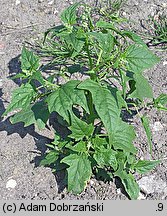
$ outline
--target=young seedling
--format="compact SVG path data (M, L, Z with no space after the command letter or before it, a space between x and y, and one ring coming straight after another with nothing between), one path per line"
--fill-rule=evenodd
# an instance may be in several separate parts
M129 113L133 106L140 115L139 109L145 108L145 98L150 101L147 106L155 107L161 109L166 109L167 95L162 95L154 100L151 86L143 74L143 71L152 67L161 60L149 50L141 38L136 34L127 30L120 30L114 20L108 21L103 17L96 18L93 13L90 7L84 4L76 3L64 10L61 15L62 24L48 30L45 34L43 44L41 47L39 56L31 51L23 47L21 57L21 64L22 72L16 75L15 78L19 78L23 81L21 86L13 91L11 102L5 111L4 116L14 110L19 110L10 119L13 124L19 122L24 122L25 127L35 123L40 129L44 129L52 112L57 113L57 120L68 132L66 137L62 137L56 131L54 141L48 145L49 151L41 162L41 164L46 166L51 165L55 171L62 169L66 169L68 173L68 190L76 194L81 193L85 188L93 173L99 175L100 171L102 176L112 178L116 177L120 178L125 189L131 199L137 199L139 194L139 187L133 175L136 172L143 174L153 169L159 162L159 160L143 160L137 159L137 149L133 143L135 139L135 131L133 126L122 120L122 111L126 109ZM145 130L151 150L151 133L148 120L146 116L141 116L141 120ZM51 61L43 66L41 56L48 56ZM79 79L72 79L76 74L80 74ZM56 81L61 78L61 82Z

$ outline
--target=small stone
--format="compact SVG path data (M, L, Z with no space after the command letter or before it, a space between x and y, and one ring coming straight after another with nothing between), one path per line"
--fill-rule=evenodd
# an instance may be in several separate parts
M121 194L121 189L119 187L117 190L117 194Z
M56 8L53 13L55 15L57 15L59 12Z
M7 189L10 188L14 189L16 187L17 183L14 179L11 179L7 181L6 186Z
M16 0L15 4L16 6L20 4L22 2L20 0Z
M1 78L0 81L0 89L3 85L2 79Z
M41 3L45 0L38 0L38 3Z
M159 131L163 130L163 124L162 126L161 122L157 121L159 122L155 122L153 125L153 131L157 132L155 131Z
M139 194L139 198L138 196L137 200L145 200L147 198L144 196L145 195L140 192Z
M90 180L89 182L92 187L95 183L93 180Z
M125 16L126 16L126 12L123 12L122 15Z
M162 193L167 186L166 182L165 182L161 179L157 179L155 175L150 175L152 176L145 176L143 177L139 180L138 181L139 186L142 192L147 193L145 194L150 194L155 192Z
M163 66L167 65L167 61L164 61L163 64Z
M52 5L54 2L54 0L52 0L47 3L50 5Z
M167 3L162 3L162 7L164 8L167 8Z

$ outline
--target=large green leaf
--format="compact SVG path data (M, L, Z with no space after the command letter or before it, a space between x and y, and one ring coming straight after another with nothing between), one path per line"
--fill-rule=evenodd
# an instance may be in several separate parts
M137 199L139 195L140 189L134 177L131 173L127 173L124 169L124 161L119 160L119 169L113 174L116 176L120 178L125 189L131 199Z
M161 162L158 160L152 160L154 161L148 160L140 160L132 167L140 174L144 174L150 171Z
M145 71L143 70L148 69L150 68L156 64L161 60L148 49L141 45L135 45L137 44L129 46L125 52L122 56L124 61L126 61L126 66L127 70L131 71L135 73Z
M91 91L92 96L94 105L96 110L106 129L108 133L109 137L109 143L113 145L115 149L121 149L129 152L136 153L136 149L132 143L135 137L135 134L132 126L130 126L124 122L120 120L120 110L117 103L116 99L106 87L103 87L97 83L89 79L88 79L79 84L78 87L79 88Z
M73 133L68 136L76 140L80 140L85 137L89 137L91 134L92 136L92 134L94 130L94 126L91 124L88 125L88 124L77 117L72 113L71 114L71 126L69 128L72 132Z
M129 174L124 171L123 171L121 175L119 176L125 188L125 189L129 196L132 200L136 200L138 198L140 190L139 186L134 177L130 172Z
M114 130L115 124L115 122L119 119L120 113L120 111L118 107L116 99L114 97L109 90L105 87L103 87L99 84L89 79L87 79L79 84L78 87L79 89L83 89L87 90L91 92L93 98L93 102L95 106L97 112L102 121L108 132L109 134L110 130Z
M78 194L82 192L85 189L87 181L90 179L92 173L91 164L91 163L88 158L85 154L80 155L74 154L72 154L66 157L61 160L61 163L64 163L70 166L67 170L68 172L68 190L74 192L72 193Z
M19 122L24 122L24 126L26 127L30 125L35 123L35 119L33 111L31 110L31 106L27 107L14 115L14 116L11 117L10 120L12 124L15 124Z
M100 28L104 28L105 30L108 29L112 30L118 34L122 35L121 31L115 28L115 26L111 23L101 20L99 20L96 24L96 26Z
M153 94L152 89L149 83L146 78L142 75L138 73L137 73L133 75L133 78L134 80L129 81L130 86L132 94L131 92L128 97L131 98L137 98L141 100L143 100L145 98L153 98Z
M134 153L138 152L133 144L133 140L135 139L135 134L134 127L120 120L115 123L115 127L114 130L109 133L110 142L114 147L116 149L120 149L124 151L125 152Z
M12 94L12 98L11 102L8 106L4 114L2 115L4 116L11 112L11 111L22 108L26 109L30 104L33 99L36 95L36 93L31 85L27 83L28 84L22 84L21 87L18 88L14 90Z
M50 114L45 103L42 100L41 102L37 102L35 105L27 107L26 108L21 110L21 111L17 113L12 117L10 119L13 125L14 124L20 122L24 122L24 126L26 127L32 124L36 124L37 125L39 129L44 129L47 121L49 117Z
M100 167L111 166L115 171L117 168L116 152L114 150L110 149L101 148L100 150L96 151L95 150L95 154L93 156L96 161Z
M110 51L113 51L114 45L114 37L109 33L104 33L106 34L99 32L91 32L87 34L90 35L94 37L98 42L100 47L103 51L103 52L108 54L112 52Z
M38 56L37 56L31 51L30 51L24 47L23 46L21 57L21 67L22 71L26 73L27 72L31 72L36 71L39 67L39 60Z
M72 105L78 105L82 106L89 114L89 110L87 104L86 98L83 90L76 89L77 85L81 82L76 80L72 80L63 85L58 89L56 90L47 97L46 101L48 104L48 106L50 113L55 111L61 115L68 123L69 121L69 111L73 110L72 109Z
M76 18L77 18L76 14L76 10L79 5L79 3L76 3L70 6L64 10L63 11L61 14L61 20L66 26L66 24L71 25L75 24L76 22Z

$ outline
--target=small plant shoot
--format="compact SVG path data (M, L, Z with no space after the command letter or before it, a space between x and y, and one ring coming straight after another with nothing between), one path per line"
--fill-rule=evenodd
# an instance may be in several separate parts
M167 95L163 94L156 98L154 98L151 86L143 74L144 71L152 67L161 60L150 51L142 39L135 33L121 28L120 23L126 21L120 18L114 19L103 16L98 16L90 6L80 3L75 3L63 11L61 15L61 25L53 27L46 32L42 44L37 52L30 50L23 46L21 57L21 66L22 72L16 75L12 79L20 79L23 84L12 92L12 99L3 116L9 115L14 111L18 112L10 117L11 123L23 122L25 127L34 124L40 129L44 129L47 125L51 114L55 114L55 119L68 134L62 137L56 130L54 141L47 145L48 149L44 159L40 162L42 166L51 166L55 172L63 169L67 172L68 182L68 190L75 194L79 194L84 190L92 175L97 175L101 172L103 177L114 178L119 178L130 199L138 199L140 189L133 174L136 172L140 174L145 174L154 168L161 161L157 160L140 160L137 156L138 149L135 147L134 142L136 135L133 125L124 121L122 115L123 111L131 113L132 109L136 109L148 139L148 146L151 153L152 145L152 138L147 115L140 115L140 110L147 106L161 110L167 110ZM47 63L43 60L47 58ZM147 105L145 101L147 98Z

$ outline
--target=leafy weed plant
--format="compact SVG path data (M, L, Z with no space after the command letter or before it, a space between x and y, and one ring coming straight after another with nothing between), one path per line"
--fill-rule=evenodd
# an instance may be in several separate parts
M55 112L62 127L66 128L68 132L67 137L61 137L55 130L55 138L53 142L47 145L49 149L41 163L41 165L47 166L51 165L55 171L62 169L68 170L68 190L76 194L81 193L85 188L92 175L92 174L111 179L116 177L120 179L126 191L131 199L137 199L140 189L133 175L136 172L143 174L153 169L159 162L159 160L143 160L137 159L137 149L133 143L135 139L135 131L133 126L127 123L122 120L122 111L125 110L130 113L134 107L139 114L139 110L147 106L155 107L162 110L166 110L167 96L163 94L157 98L153 98L152 89L147 80L143 75L143 71L152 67L159 62L160 59L150 51L140 37L136 34L130 31L124 30L120 30L119 24L112 19L108 22L102 17L97 18L93 13L90 7L84 4L76 3L64 10L61 15L62 25L57 26L50 29L45 33L43 44L39 55L23 47L21 57L21 64L22 72L14 76L13 79L20 78L23 84L12 92L12 99L4 114L4 117L15 110L19 111L10 118L12 123L23 122L25 127L35 123L41 130L45 128L51 113ZM147 116L140 116L146 133L151 153L151 132ZM40 61L43 56L51 57L50 63L43 65ZM72 79L70 78L78 73L85 78ZM58 77L62 79L61 83L57 82ZM53 67L53 70L48 71L48 67ZM150 102L145 104L145 98Z
M148 20L147 21L147 25L149 25L149 27L147 27L149 33L148 38L149 40L148 45L157 46L158 46L163 49L167 49L167 18L165 14L163 12L162 14L158 13L158 14L154 16L150 16Z

